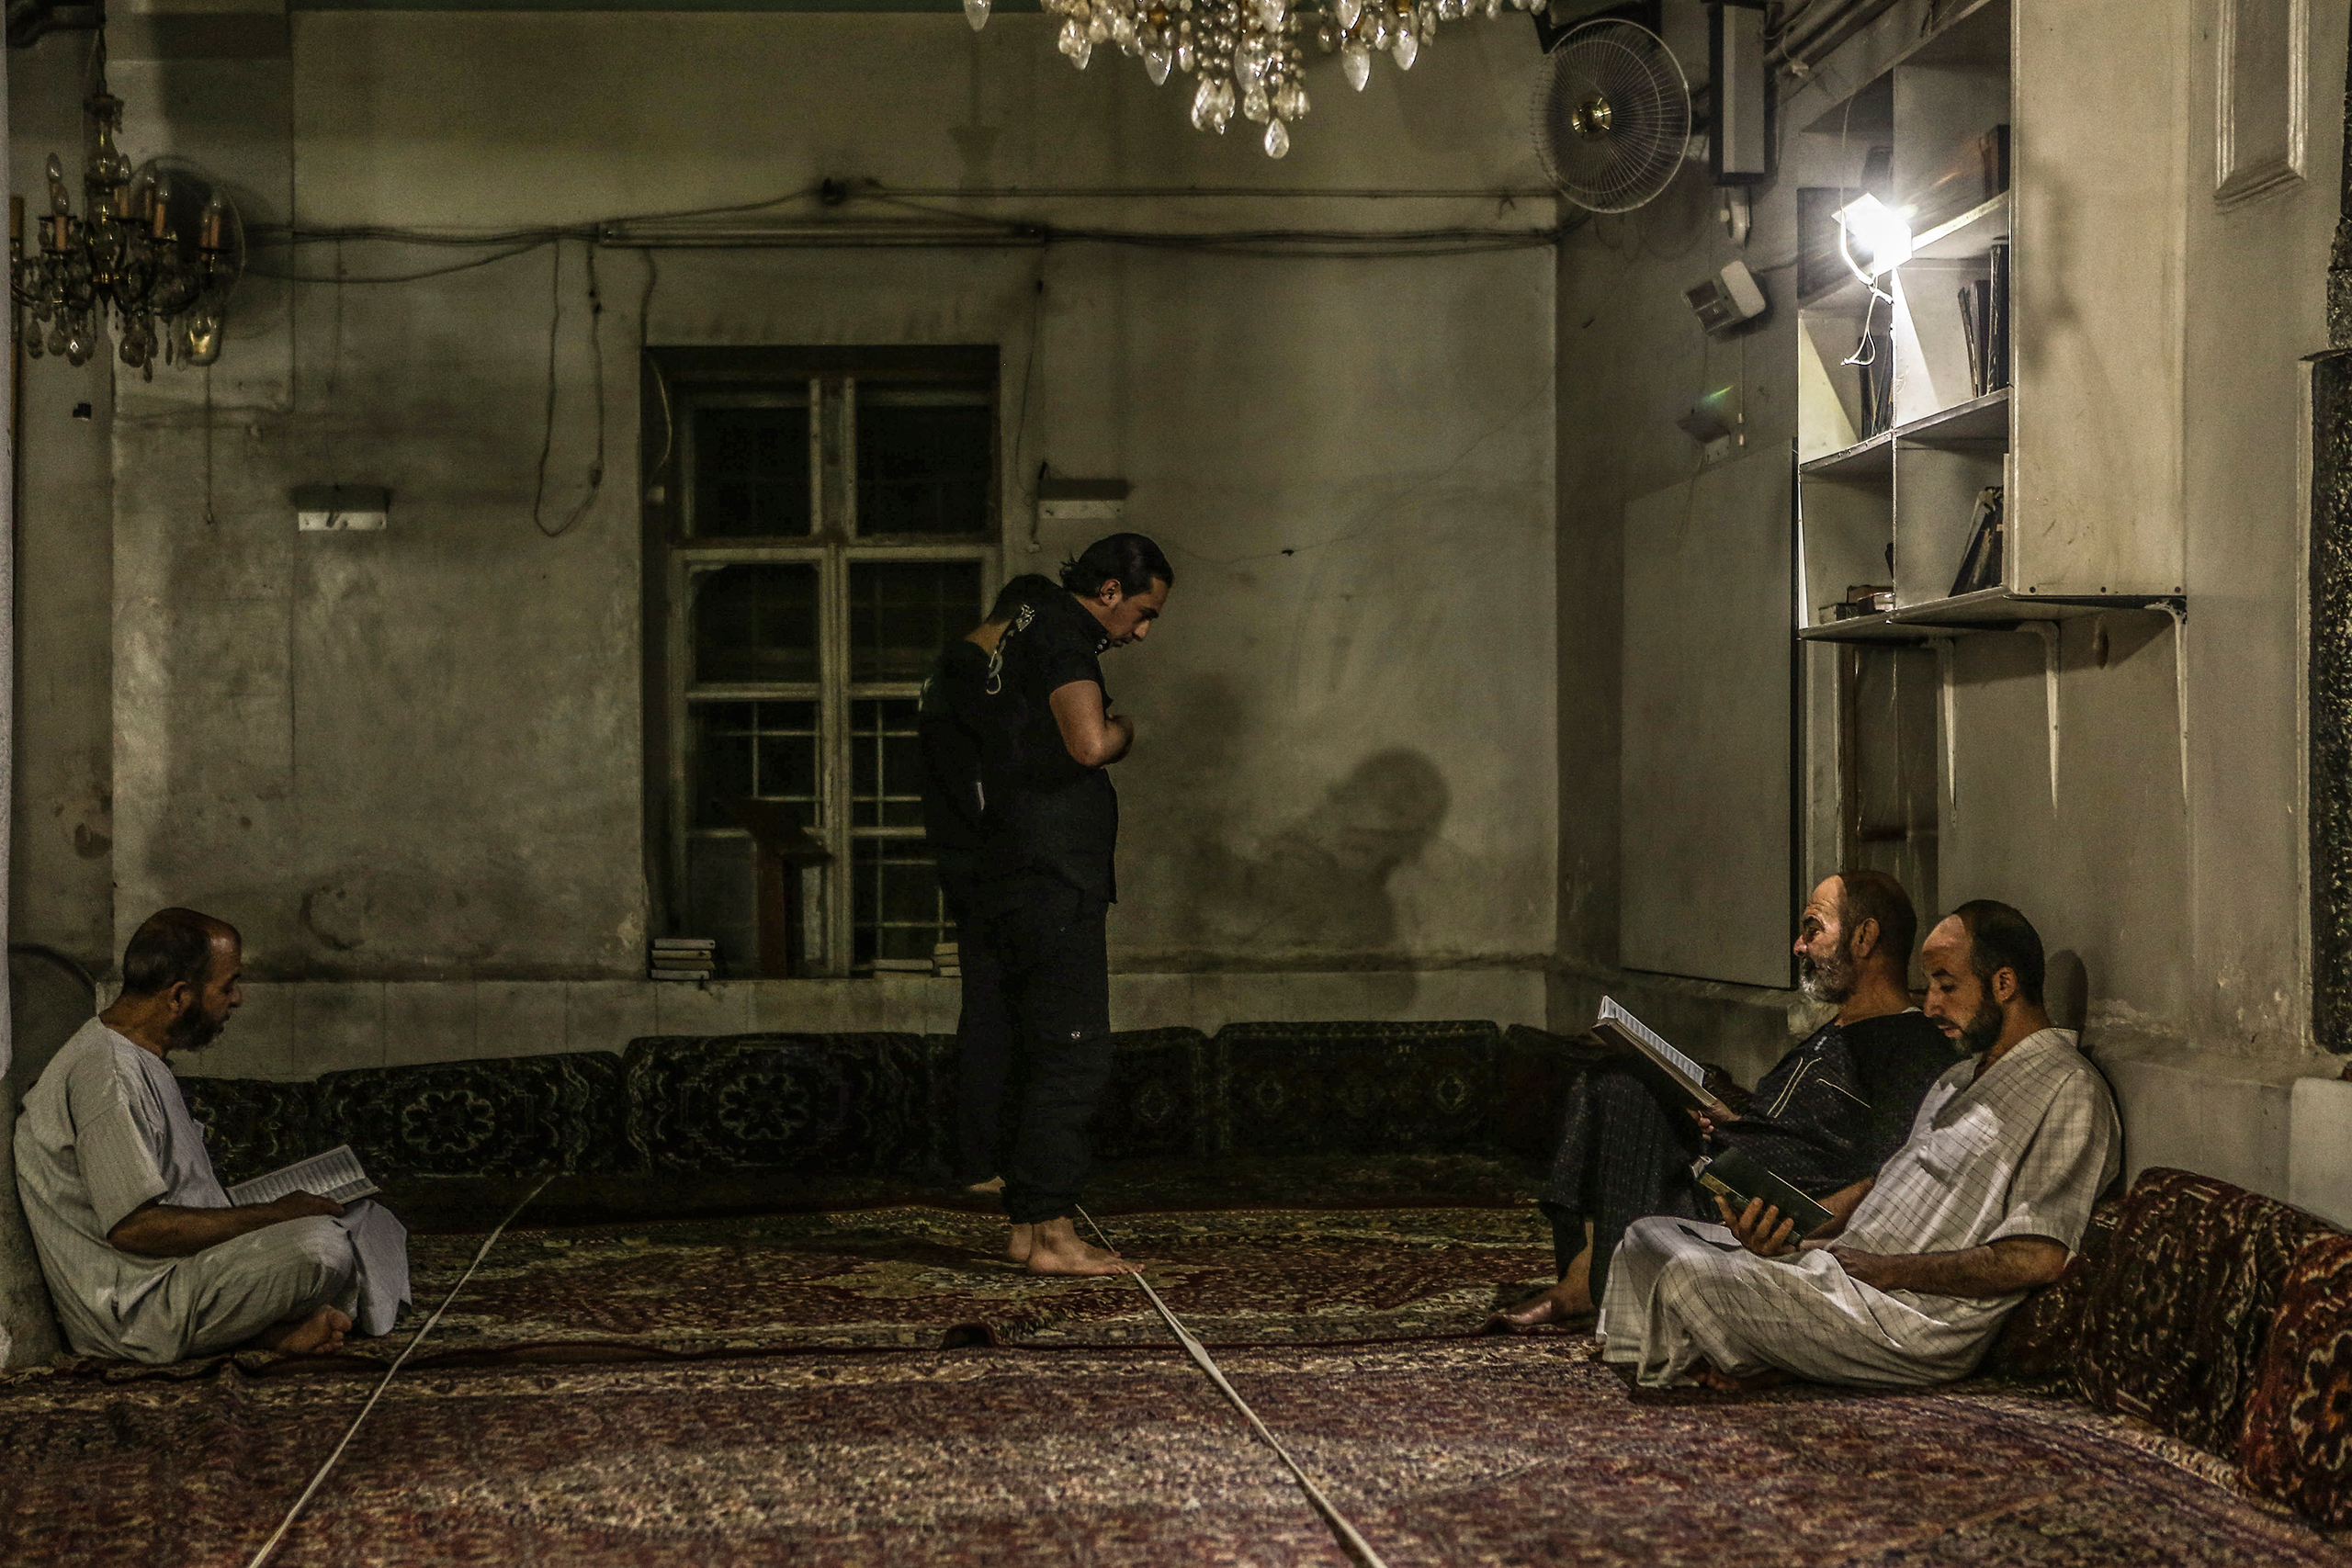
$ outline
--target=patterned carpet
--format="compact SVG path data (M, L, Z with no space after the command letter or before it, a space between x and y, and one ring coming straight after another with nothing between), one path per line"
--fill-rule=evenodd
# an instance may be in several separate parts
M411 1362L411 1366L635 1359L824 1348L934 1348L967 1344L1058 1346L1167 1342L1166 1331L1141 1292L1127 1280L1042 1280L1004 1259L1002 1220L954 1210L911 1205L869 1211L509 1231ZM1129 1215L1104 1221L1113 1237L1200 1336L1214 1343L1329 1343L1476 1334L1497 1306L1516 1301L1549 1278L1548 1232L1532 1208L1324 1211L1234 1211ZM474 1257L480 1236L454 1234L412 1236L413 1306L390 1337L350 1341L351 1354L327 1360L240 1354L247 1371L371 1371L394 1355ZM113 1382L187 1378L205 1369L81 1362L73 1375Z
M911 1206L869 1212L525 1232L505 1238L437 1329L429 1348L446 1356L491 1347L596 1342L678 1353L827 1347L935 1348L956 1342L1066 1344L1162 1341L1165 1332L1141 1292L1125 1280L1040 1280L1002 1258L1007 1229L1000 1220L942 1209ZM1197 1333L1216 1343L1356 1340L1475 1332L1498 1303L1516 1299L1549 1265L1548 1234L1532 1209L1301 1212L1272 1211L1132 1215L1108 1222L1117 1240ZM435 1303L474 1251L474 1237L418 1236L412 1256L417 1301Z
M829 1353L661 1365L432 1369L399 1380L277 1561L287 1568L481 1563L669 1568L763 1564L1334 1564L1345 1562L1288 1481L1199 1374L1169 1348ZM1224 1357L1237 1383L1396 1568L1520 1564L1731 1568L2074 1568L2086 1564L2347 1568L2352 1553L2210 1479L2214 1462L2122 1418L1996 1393L1639 1397L1582 1355L1587 1342L1555 1337L1351 1348L1269 1347ZM28 1565L236 1564L247 1558L357 1407L362 1387L346 1378L255 1378L230 1364L187 1381L105 1385L43 1378L0 1389L0 1562Z

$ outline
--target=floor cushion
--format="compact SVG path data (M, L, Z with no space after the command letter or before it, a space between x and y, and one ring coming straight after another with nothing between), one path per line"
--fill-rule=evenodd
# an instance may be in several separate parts
M2075 1392L2075 1370L2087 1303L2112 1255L2115 1235L2125 1210L2120 1200L2109 1200L2096 1206L2082 1238L2058 1280L2034 1291L2004 1321L2001 1332L1980 1370L1986 1374L2025 1382L2059 1384L2068 1393Z
M322 1141L316 1113L318 1086L315 1082L190 1077L181 1079L181 1089L193 1120L205 1130L207 1148L220 1179L230 1186L321 1152L344 1139L340 1136Z
M331 1072L317 1079L313 1139L320 1148L348 1142L373 1175L507 1175L600 1172L624 1168L628 1162L619 1056L598 1051Z
M1099 1159L1159 1158L1175 1159L1202 1157L1214 1154L1213 1084L1208 1036L1190 1027L1118 1032L1112 1035L1113 1069L1093 1125L1092 1150Z
M2236 1458L2282 1281L2304 1244L2334 1229L2309 1213L2211 1178L2158 1167L2143 1173L2127 1194L2107 1267L2094 1278L2084 1304L2075 1373L2083 1397L2097 1408L2139 1416L2209 1452Z
M2240 1461L2245 1480L2255 1491L2288 1505L2324 1527L2352 1526L2352 1235L2324 1235L2305 1247L2282 1283L2260 1379L2249 1405Z
M953 1100L954 1038L898 1033L763 1034L648 1037L631 1042L622 1055L628 1145L642 1166L656 1172L729 1169L944 1176L948 1129L940 1109Z
M1500 1034L1491 1021L1229 1023L1214 1037L1212 1050L1217 1081L1216 1151L1238 1154L1440 1153L1469 1149L1492 1141L1487 1119L1498 1084Z

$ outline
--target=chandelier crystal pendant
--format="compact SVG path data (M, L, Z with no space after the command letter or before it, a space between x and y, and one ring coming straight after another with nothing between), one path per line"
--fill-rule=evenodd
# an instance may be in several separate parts
M1323 0L1319 6L1293 7L1287 0L1040 0L1046 14L1063 17L1056 46L1079 70L1086 69L1097 45L1108 45L1142 61L1154 85L1164 85L1173 71L1196 77L1190 115L1194 129L1224 134L1235 115L1266 127L1261 142L1267 156L1281 159L1292 145L1289 126L1310 112L1305 77L1307 39L1323 55L1339 54L1348 85L1361 92L1370 81L1373 54L1387 53L1400 70L1409 70L1442 22L1499 15L1505 0ZM966 16L976 31L986 25L990 0L965 0ZM1508 0L1512 10L1532 10L1539 0Z
M28 254L19 224L11 223L10 257L14 333L30 357L57 356L78 367L105 351L110 316L121 362L152 381L156 356L187 366L210 366L220 356L227 299L242 272L243 234L235 207L209 180L192 169L153 161L136 170L117 144L125 105L106 89L103 32L95 55L95 86L85 103L84 214L75 216L62 162L54 153L47 161L48 211L38 220L38 250Z

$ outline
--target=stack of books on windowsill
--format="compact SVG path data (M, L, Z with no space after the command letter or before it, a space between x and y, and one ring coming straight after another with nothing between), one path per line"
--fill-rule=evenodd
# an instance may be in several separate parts
M654 980L702 982L715 977L717 965L715 939L689 937L663 937L650 940L649 954L649 976Z
M933 965L935 974L942 977L960 977L960 942L954 941L940 942L934 946Z
M878 975L892 974L930 975L933 969L933 961L928 959L876 958L873 962L874 972Z

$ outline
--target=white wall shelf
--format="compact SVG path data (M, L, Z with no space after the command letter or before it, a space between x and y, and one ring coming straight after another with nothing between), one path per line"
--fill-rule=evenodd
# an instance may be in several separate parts
M2166 254L2132 220L2170 175L2162 140L2116 136L2115 126L2165 122L2164 71L2136 66L2162 44L2132 6L2087 6L2064 0L1975 0L1921 35L1874 29L1828 58L1792 110L1792 122L1813 127L1841 200L1860 168L1885 170L1878 194L1898 211L1924 209L1937 220L1915 235L1910 257L1878 277L1879 299L1858 279L1839 279L1800 302L1799 393L1800 635L1809 641L1895 641L2183 600L2180 428L2165 412L2178 407L2180 336L2157 319L2180 306ZM1988 368L1973 357L1964 311L1995 289L1996 256L2007 270L2007 384L1979 392ZM1997 488L2002 504L2001 563L1996 586L1954 596L1981 499ZM1866 322L1887 333L1879 347L1891 428L1871 433L1853 354ZM2007 134L2008 184L1951 215L1957 187L1998 183L1990 138ZM1892 612L1838 620L1835 609L1865 592L1893 590Z
M1892 474L1894 447L1899 443L1937 446L1996 446L2005 447L2008 438L2009 389L2004 388L1877 434L1854 446L1804 462L1800 472L1806 476L1860 477L1864 474Z
M1988 254L1992 244L2010 238L2010 194L2005 191L1970 210L1925 231L1915 237L1913 259L1921 261L1967 259Z
M1923 642L1935 637L1971 633L2011 631L2029 622L2053 622L2124 609L2142 609L2185 613L2186 598L2175 595L2150 599L2121 594L2060 598L1993 588L1872 615L1804 627L1797 633L1803 640L1824 642Z

